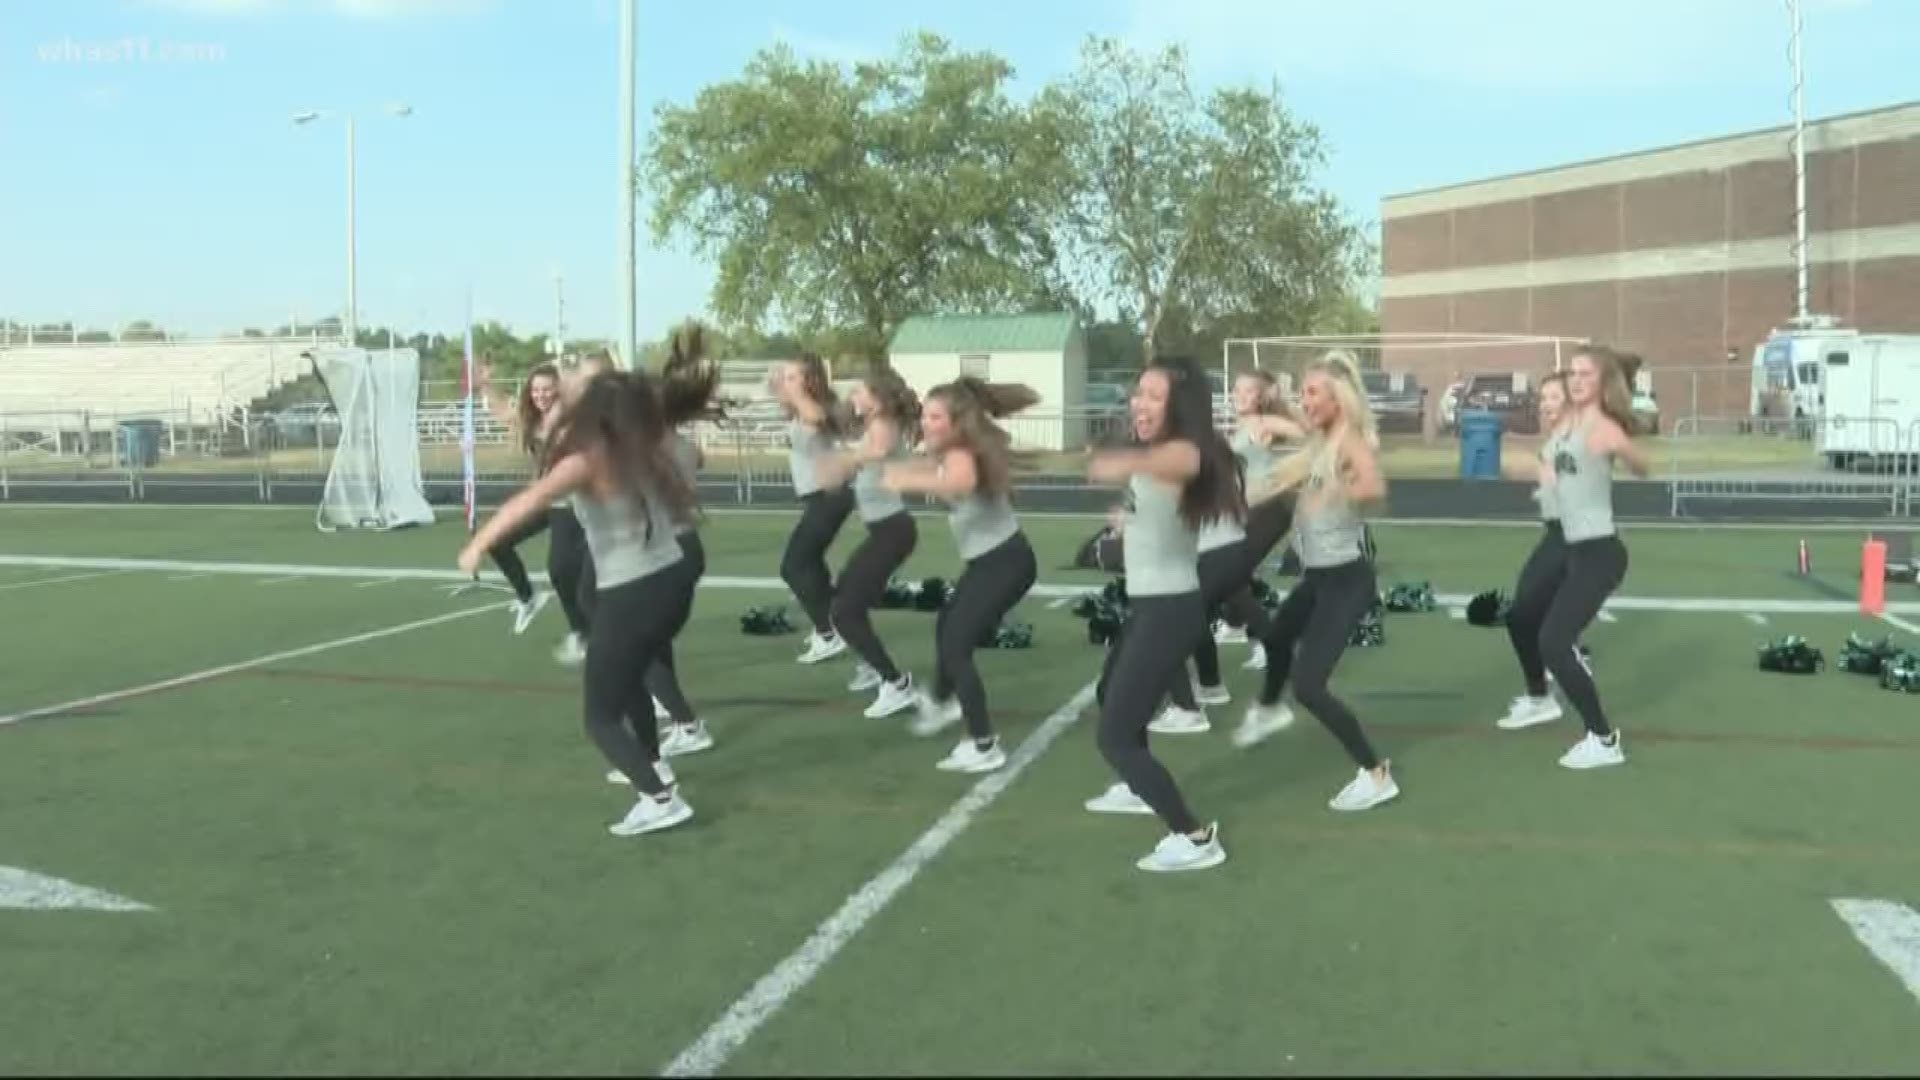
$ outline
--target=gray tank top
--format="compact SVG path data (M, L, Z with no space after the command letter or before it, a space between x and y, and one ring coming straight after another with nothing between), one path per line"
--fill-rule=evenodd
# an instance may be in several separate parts
M1264 445L1243 429L1236 429L1230 443L1231 449L1240 462L1247 489L1251 492L1257 493L1264 487L1266 478L1274 468L1277 456L1269 445Z
M910 452L902 437L883 461L863 465L855 475L851 484L857 510L862 521L869 524L884 520L907 509L902 495L885 487L880 480L888 463L904 459Z
M1246 535L1243 523L1230 516L1222 516L1207 521L1197 533L1197 551L1203 554L1245 540Z
M681 561L682 555L672 518L659 498L646 498L644 514L635 508L630 497L622 495L603 501L585 492L575 492L569 500L585 534L597 578L597 589L604 591L666 569Z
M1306 492L1297 503L1294 527L1294 547L1303 567L1313 569L1333 568L1356 561L1363 556L1363 525L1348 500L1338 499L1322 504L1319 493L1339 481L1330 473L1338 466L1331 455L1323 455L1312 467L1304 484Z
M1535 496L1543 522L1558 522L1560 514L1557 486L1552 484L1540 484L1536 486ZM1551 461L1551 451L1553 438L1550 434L1548 439L1541 444L1538 457L1542 465L1549 465Z
M1129 481L1128 513L1123 531L1123 570L1129 595L1140 596L1175 595L1199 591L1197 531L1188 526L1179 513L1180 488L1137 473Z
M669 434L668 449L672 462L691 492L698 492L697 481L699 454L696 445L681 432L674 431ZM675 529L676 535L684 535L698 531L698 519L690 518L677 524Z
M796 418L789 423L788 434L790 446L789 458L790 472L796 495L802 497L821 490L817 468L818 457L832 449L833 439L826 433L812 429Z
M1612 501L1612 463L1608 457L1593 452L1588 445L1590 420L1573 425L1549 442L1555 476L1555 495L1565 539L1570 543L1615 535Z
M989 496L977 491L951 504L949 522L962 561L970 561L993 550L1016 534L1019 526L1009 499L1005 495Z

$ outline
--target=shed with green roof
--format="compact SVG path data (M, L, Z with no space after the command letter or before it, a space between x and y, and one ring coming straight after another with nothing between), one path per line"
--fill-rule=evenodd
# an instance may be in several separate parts
M928 315L909 318L896 329L889 350L890 365L919 393L966 375L994 382L1025 384L1039 395L1040 403L1006 424L1019 449L1073 450L1085 444L1086 343L1079 319L1065 311L1008 315Z

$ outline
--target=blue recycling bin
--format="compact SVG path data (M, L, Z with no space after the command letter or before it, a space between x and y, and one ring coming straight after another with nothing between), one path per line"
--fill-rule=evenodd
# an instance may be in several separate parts
M129 468L153 468L158 464L161 440L165 423L157 420L122 421L118 425L119 465Z
M1499 414L1487 411L1471 411L1462 413L1459 422L1461 455L1460 464L1460 476L1464 479L1498 479L1501 475L1501 448L1503 433L1503 419Z

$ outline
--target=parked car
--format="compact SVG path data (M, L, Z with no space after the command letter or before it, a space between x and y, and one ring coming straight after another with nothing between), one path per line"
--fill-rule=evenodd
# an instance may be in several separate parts
M1533 382L1515 374L1470 376L1466 381L1451 385L1441 409L1442 429L1449 433L1457 431L1460 413L1464 411L1487 411L1501 415L1506 431L1521 434L1537 434L1539 430L1537 391Z
M1655 395L1651 389L1635 391L1632 401L1632 410L1636 430L1631 434L1644 435L1658 435L1660 431L1660 409Z
M1426 392L1410 374L1368 371L1361 374L1378 429L1382 432L1422 432Z

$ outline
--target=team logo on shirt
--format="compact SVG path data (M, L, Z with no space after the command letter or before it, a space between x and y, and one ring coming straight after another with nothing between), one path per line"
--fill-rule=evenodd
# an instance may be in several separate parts
M1577 475L1579 470L1575 456L1569 450L1561 449L1554 454L1553 461L1553 470L1557 475L1566 476Z

